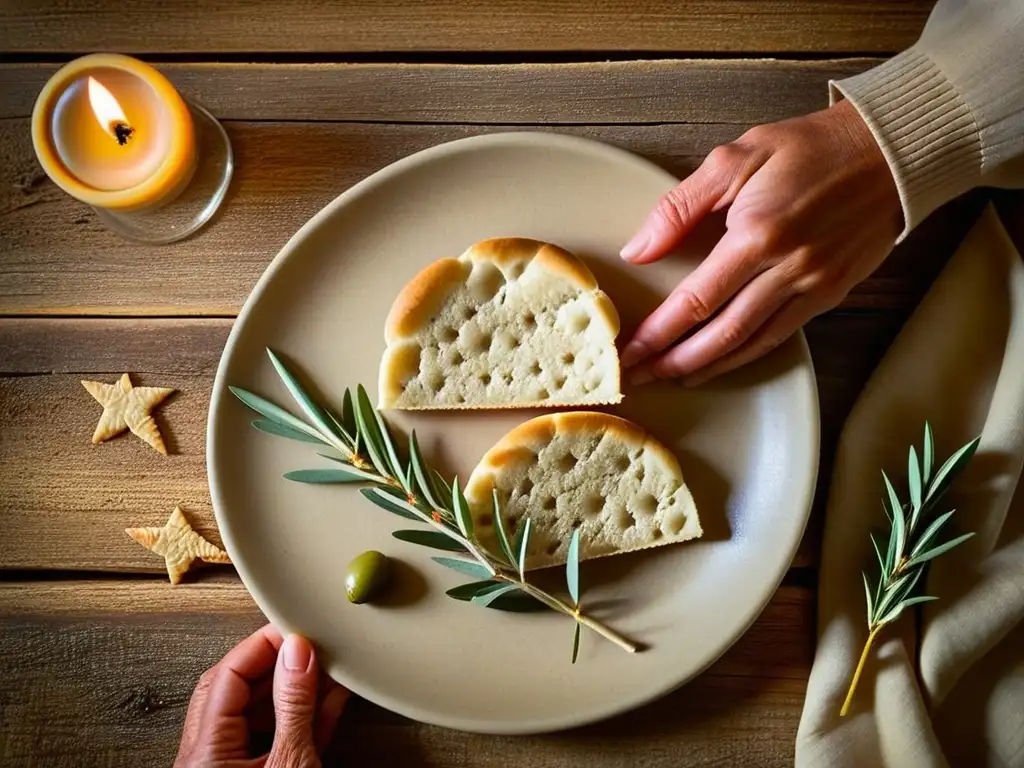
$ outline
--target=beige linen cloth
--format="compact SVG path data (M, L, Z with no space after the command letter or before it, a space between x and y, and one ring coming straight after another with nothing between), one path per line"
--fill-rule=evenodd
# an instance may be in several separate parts
M1024 266L993 208L989 205L874 372L844 427L831 486L823 548L818 612L818 644L797 740L796 763L800 767L891 766L1024 766L1024 484L1020 484L1024 450ZM861 570L876 563L867 537L872 526L885 527L880 470L884 468L905 500L907 452L912 443L920 447L926 418L935 430L937 464L977 434L983 436L977 455L946 497L945 507L957 509L946 535L976 530L976 537L933 561L925 590L940 599L908 612L881 632L866 665L849 716L840 719L839 712L868 631Z

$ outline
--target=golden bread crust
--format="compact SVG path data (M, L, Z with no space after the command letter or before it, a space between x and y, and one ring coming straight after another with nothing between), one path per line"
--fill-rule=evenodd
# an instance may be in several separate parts
M463 283L468 272L465 263L456 258L448 257L432 263L415 276L402 290L394 302L388 316L385 327L385 340L387 344L397 343L411 336L421 327L426 325L443 304L453 290Z
M494 469L501 469L508 464L510 458L521 458L525 448L534 455L558 433L568 433L602 435L611 433L624 444L653 453L670 472L681 476L682 472L677 459L664 445L638 425L623 418L596 411L572 411L542 415L524 422L503 436L481 459L479 466Z

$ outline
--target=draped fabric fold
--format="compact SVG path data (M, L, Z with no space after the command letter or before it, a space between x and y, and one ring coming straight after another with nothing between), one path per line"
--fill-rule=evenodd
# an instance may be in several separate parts
M797 739L796 765L807 768L858 766L1024 766L1024 486L1019 487L1024 457L1024 266L991 205L985 211L886 354L860 396L843 430L831 484L822 553L818 616L818 644ZM974 530L978 535L932 562L924 592L940 597L883 629L870 654L849 715L840 719L839 712L868 632L861 571L875 564L868 531L887 528L881 504L883 468L906 499L907 448L921 445L924 420L933 425L939 462L979 433L983 439L973 461L948 494L940 511L956 508L948 536Z

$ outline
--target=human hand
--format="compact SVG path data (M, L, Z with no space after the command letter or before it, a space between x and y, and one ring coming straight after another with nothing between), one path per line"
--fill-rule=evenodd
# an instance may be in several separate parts
M267 625L237 645L217 664L202 675L190 700L179 751L175 764L176 768L220 767L317 768L321 765L319 755L329 742L349 694L319 671L315 651L308 641L296 634L284 639L274 627ZM274 733L270 754L254 755L251 737L262 732Z
M643 265L664 258L707 214L728 208L725 234L699 266L676 287L666 300L640 325L621 355L624 368L636 367L630 379L638 385L656 378L681 378L686 385L693 386L760 357L783 342L812 317L836 306L856 284L873 272L889 254L904 224L895 182L878 145L852 104L843 101L825 110L799 118L753 128L731 143L715 148L698 169L664 197L620 255L629 263Z

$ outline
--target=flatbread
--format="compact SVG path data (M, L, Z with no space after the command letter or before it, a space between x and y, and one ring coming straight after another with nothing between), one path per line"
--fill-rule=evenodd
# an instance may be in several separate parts
M681 542L703 535L695 503L684 481L678 461L666 447L630 421L598 412L572 412L544 415L525 422L507 434L483 457L464 489L480 542L493 551L497 551L493 516L492 489L497 489L508 531L513 531L526 515L533 521L527 567L538 568L564 563L573 528L581 528L580 557L586 559Z
M610 299L599 289L592 273L576 256L556 246L527 238L488 239L472 246L459 258L445 258L430 265L408 283L394 302L385 329L386 348L379 373L379 407L398 409L450 409L535 407L616 403L621 400L618 357L615 345L620 319Z

